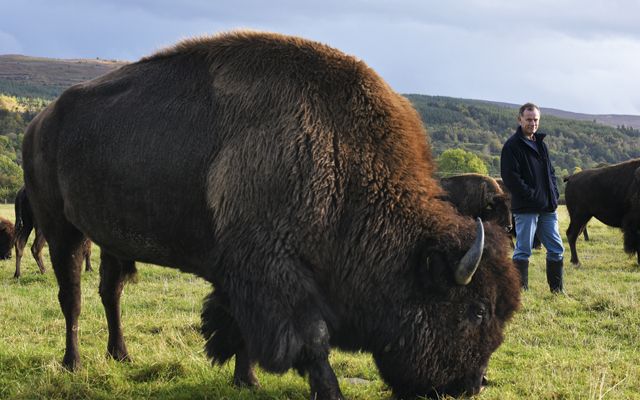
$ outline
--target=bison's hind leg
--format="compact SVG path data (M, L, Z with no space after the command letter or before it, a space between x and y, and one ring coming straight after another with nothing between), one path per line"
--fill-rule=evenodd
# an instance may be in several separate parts
M234 385L241 387L260 387L259 382L254 371L255 362L250 359L239 328L230 311L228 297L217 289L206 298L201 316L202 320L201 332L206 341L205 348L207 354L215 363L223 364L236 354L234 376Z
M630 212L624 216L622 223L622 227L624 238L624 251L630 254L637 253L638 264L640 264L640 213L634 212Z
M571 257L570 262L576 266L580 266L580 263L578 255L576 246L576 242L584 227L591 217L587 215L573 213L572 214L570 210L570 223L566 231L567 238L568 240L571 253Z
M109 335L107 349L108 354L115 359L121 361L126 361L130 360L123 336L121 324L121 317L120 300L125 281L133 277L136 273L135 262L130 260L121 260L103 250L101 254L99 291L107 320ZM82 257L78 257L81 264L84 259L85 250L84 243L81 247Z
M33 228L33 226L29 224L21 223L16 222L15 240L14 246L16 257L16 266L14 276L14 278L19 278L21 274L21 260L24 253L24 249L27 243L28 238ZM43 273L46 271L40 271Z
M67 223L60 223L52 226L53 230L49 230L50 236L50 254L53 267L59 287L58 297L65 320L66 326L66 346L63 364L68 370L74 370L80 367L80 359L78 345L78 320L81 308L81 284L80 275L82 256L81 258L83 234Z
M46 240L40 229L36 228L35 231L35 238L33 243L31 247L31 251L32 255L36 261L36 262L41 273L45 273L46 269L44 265L42 254L42 250L45 244Z

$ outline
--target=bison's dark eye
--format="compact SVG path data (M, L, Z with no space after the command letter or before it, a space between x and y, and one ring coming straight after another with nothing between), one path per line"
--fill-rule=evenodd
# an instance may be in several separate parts
M476 303L478 304L473 304L469 306L467 316L471 322L477 325L481 324L486 320L487 316L487 310L485 306L480 303Z
M475 317L478 322L482 322L485 318L486 316L486 312L484 308L484 307L478 309L475 314Z

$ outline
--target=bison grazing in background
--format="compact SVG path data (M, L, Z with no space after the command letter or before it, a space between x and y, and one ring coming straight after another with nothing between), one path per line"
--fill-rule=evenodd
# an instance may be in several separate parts
M41 273L45 273L46 270L42 256L42 251L46 241L45 237L41 234L34 220L24 186L17 193L14 206L15 210L16 223L15 228L15 238L12 244L15 246L16 258L16 266L14 278L19 278L21 275L21 261L28 238L35 228L35 238L31 248L31 252ZM86 271L92 271L91 263L90 259L91 255L91 241L87 239L83 242L82 249L82 253L86 266Z
M10 221L5 218L0 217L0 260L10 259L12 255L11 251L14 241L14 237L15 233L14 224Z
M512 228L510 205L509 199L495 179L484 175L473 173L467 173L448 177L441 178L440 183L447 194L442 198L452 203L461 214L471 216L476 218L480 218L484 221L493 221L506 230L504 231L510 232Z
M312 399L342 399L338 382L328 360L330 346L371 352L382 376L399 396L478 393L490 356L502 342L505 325L519 305L519 283L499 227L459 215L450 204L437 198L443 193L433 176L432 157L420 118L412 106L360 60L318 43L276 34L237 32L187 41L68 90L34 119L24 137L23 154L26 188L35 217L47 238L60 290L59 299L66 322L65 367L79 367L78 318L80 311L80 248L86 236L101 247L100 292L109 325L108 353L117 359L128 359L120 322L120 298L124 280L136 271L135 260L166 266L199 275L213 284L216 291L207 299L202 314L207 353L218 363L236 357L236 382L256 384L251 368L257 362L268 371L280 373L292 368L308 376Z
M570 217L570 223L566 232L571 252L571 264L580 265L576 247L577 238L590 219L594 217L609 226L621 228L624 234L624 250L628 253L636 253L640 265L640 159L634 159L629 161L609 166L581 171L571 176L566 179L565 195L567 209Z
M496 178L495 180L499 186L502 190L506 197L506 203L509 210L510 214L511 229L509 231L514 239L516 236L516 230L515 230L513 214L511 214L511 194L501 178ZM533 242L532 247L536 249L541 249L542 245L536 233L536 235ZM512 246L513 248L513 241Z

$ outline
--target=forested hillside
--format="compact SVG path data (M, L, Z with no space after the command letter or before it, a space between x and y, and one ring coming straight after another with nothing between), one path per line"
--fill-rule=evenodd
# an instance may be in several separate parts
M93 78L126 63L121 62L97 60L57 60L33 58L20 56L0 56L0 201L11 201L22 182L20 147L25 128L35 115L71 84ZM435 156L439 157L446 149L462 149L445 155L471 160L477 164L478 156L486 165L478 170L493 176L499 176L499 157L502 144L516 129L517 106L512 104L412 94L406 97L414 104L426 126ZM624 161L633 158L640 157L640 131L629 126L614 127L594 122L596 118L614 121L618 116L595 116L591 121L560 118L546 113L543 107L540 131L549 134L547 142L558 177L566 176L577 170ZM563 115L564 111L553 110L554 114ZM625 116L634 122L637 116ZM582 119L587 119L589 115L579 114Z
M474 100L465 100L453 98L412 94L407 96L412 102L420 114L427 127L434 151L437 155L450 148L458 147L479 155L488 165L490 175L499 175L499 157L502 144L517 128L517 109ZM616 163L640 156L640 131L629 127L613 127L593 122L570 120L547 115L543 112L539 131L549 135L546 141L559 177L572 173L576 168L581 169L590 168L603 164Z

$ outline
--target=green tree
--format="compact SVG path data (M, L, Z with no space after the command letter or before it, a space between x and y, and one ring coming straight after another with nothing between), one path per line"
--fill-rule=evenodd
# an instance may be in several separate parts
M488 167L482 160L480 157L473 153L460 148L446 150L438 157L437 162L439 169L439 174L444 176L472 172L487 175L488 171Z
M0 93L0 110L3 110L13 112L19 112L24 111L24 107L20 105L15 97L9 96Z
M6 203L6 202L13 201L18 191L23 184L23 171L15 162L5 155L0 155L0 200Z

